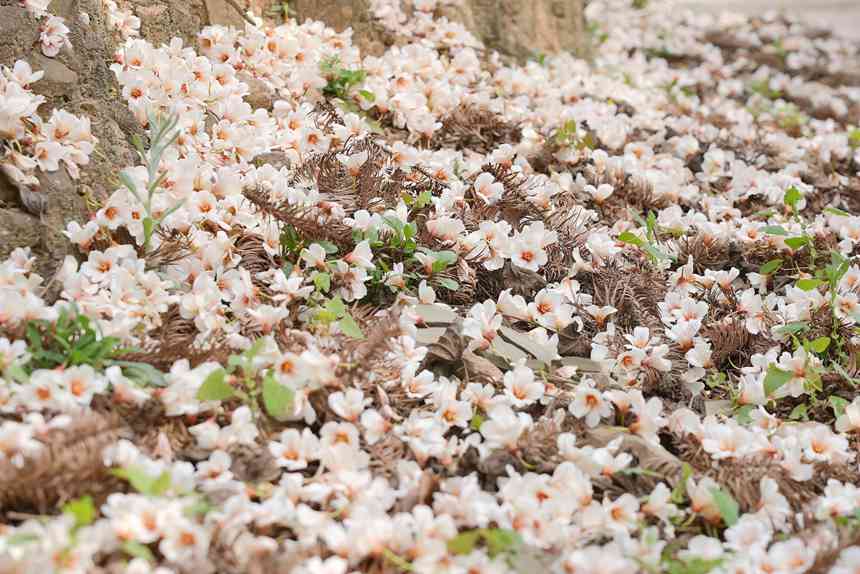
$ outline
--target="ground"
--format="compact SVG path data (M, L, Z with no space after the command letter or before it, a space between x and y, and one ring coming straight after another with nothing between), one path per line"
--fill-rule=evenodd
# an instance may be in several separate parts
M726 0L717 2L697 0L680 0L681 4L697 9L702 9L714 12L726 10L735 11L750 15L761 14L769 10L773 10L785 13L802 21L821 25L840 35L860 40L860 3L852 0Z
M302 18L314 2L264 3L247 14L211 0L0 0L0 422L0 572L71 573L506 574L540 572L587 574L857 574L860 553L860 43L807 20L773 13L720 14L656 0L592 0L581 14L573 3L457 0L362 0L325 4L321 22ZM568 26L582 35L530 44L521 24L550 35Z

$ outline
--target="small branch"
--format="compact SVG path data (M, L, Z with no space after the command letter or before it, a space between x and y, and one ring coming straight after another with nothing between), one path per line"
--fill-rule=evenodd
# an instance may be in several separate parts
M242 18L249 23L254 26L258 24L251 18L250 18L238 3L237 0L223 0L228 4L237 11Z

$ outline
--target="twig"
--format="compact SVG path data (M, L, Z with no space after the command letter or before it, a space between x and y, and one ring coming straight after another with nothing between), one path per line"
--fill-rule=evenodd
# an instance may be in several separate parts
M244 20L254 26L257 26L257 23L251 18L250 18L238 3L237 0L223 0L228 4L236 10Z

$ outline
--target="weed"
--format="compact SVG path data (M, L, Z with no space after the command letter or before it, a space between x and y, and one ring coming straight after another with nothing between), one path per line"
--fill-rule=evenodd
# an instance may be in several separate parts
M28 366L32 369L49 369L85 365L89 365L97 369L104 369L108 362L123 353L119 339L114 337L101 337L88 316L63 309L55 322L36 320L28 323L27 328L28 350L31 356Z
M641 237L632 232L628 231L623 232L618 236L618 240L624 243L636 246L643 250L646 254L651 262L656 265L661 261L669 261L673 258L660 250L658 246L658 235L659 231L656 219L656 214L651 210L644 221L638 214L633 214L634 217L646 231L645 238Z
M149 150L145 149L140 138L134 138L134 143L139 155L147 170L147 184L144 192L138 189L137 185L125 172L121 172L119 176L123 184L143 206L144 210L143 229L144 233L143 252L148 252L151 240L153 235L167 217L181 207L182 202L178 203L159 216L153 212L153 199L159 187L167 176L166 172L159 175L158 171L162 156L166 149L175 142L179 134L177 127L179 119L176 115L167 117L159 116L149 113L149 124L151 132L151 144Z
M220 402L235 398L240 400L251 409L256 420L259 416L261 401L266 413L276 419L282 419L289 413L293 403L294 391L276 380L274 372L270 369L260 372L256 364L258 355L263 351L266 339L260 337L245 352L230 357L226 368L221 367L209 374L199 389L197 395L198 400Z
M487 549L488 554L493 557L517 552L522 543L522 539L516 531L500 528L480 528L462 532L448 541L448 550L455 554L469 554L476 548L479 542L483 542Z
M809 401L797 405L788 417L794 420L805 420L810 410L821 402L817 394L823 390L822 375L832 369L841 375L846 369L839 362L845 342L839 330L841 322L836 312L839 283L850 267L851 260L834 249L829 252L828 262L822 266L822 256L817 250L814 238L809 230L809 222L801 215L799 205L803 194L795 187L790 187L784 194L784 204L801 230L799 235L791 235L783 226L771 225L764 228L766 234L783 237L786 245L797 252L807 250L809 257L809 266L802 271L798 269L794 286L801 291L811 291L826 287L826 298L832 317L830 334L812 338L805 336L811 328L809 321L798 321L787 324L777 329L777 334L789 337L795 351L802 348L806 354L804 390L809 396ZM764 382L765 395L771 397L781 387L789 382L795 375L791 372L783 370L772 364L768 369ZM784 260L774 258L759 269L764 274L771 274L783 268ZM839 215L846 215L840 210L828 208L829 212ZM821 358L821 367L816 366L815 357ZM832 397L825 397L825 401L830 405Z
M368 74L363 69L353 70L343 67L338 57L334 56L323 60L320 65L320 69L326 78L327 83L323 90L323 94L329 97L337 98L345 101L348 100L350 90L363 82Z
M149 364L121 360L123 355L133 351L133 349L123 348L119 338L101 335L89 317L72 308L61 310L56 321L34 320L27 323L26 330L30 360L24 365L11 365L7 367L8 374L20 383L27 383L29 376L35 369L49 369L88 365L100 371L112 366L119 366L125 376L139 384L161 386L165 384L163 374Z

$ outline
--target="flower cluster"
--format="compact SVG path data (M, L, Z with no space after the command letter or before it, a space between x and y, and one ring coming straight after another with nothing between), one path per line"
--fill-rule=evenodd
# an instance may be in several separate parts
M46 56L52 58L57 56L62 49L66 48L71 49L71 44L68 37L70 30L65 24L64 19L53 15L48 11L50 0L21 0L22 4L32 15L40 20L40 40L42 53Z
M3 139L0 160L0 167L11 182L20 188L38 188L39 182L35 175L37 170L52 172L64 167L73 178L78 178L82 166L86 166L98 140L92 135L89 118L75 116L61 109L54 109L46 121L36 111L45 101L44 97L34 94L30 86L43 77L44 71L34 71L26 61L17 61L11 69L3 65L0 78L0 135Z
M669 2L592 1L587 9L597 50L593 66L564 53L517 65L488 53L463 26L446 19L448 0L373 0L372 16L401 40L378 56L362 55L350 37L315 22L204 28L195 47L176 39L159 47L140 37L140 21L123 2L105 1L109 24L124 38L111 66L129 108L151 138L138 166L121 166L120 186L83 222L69 222L64 233L77 250L50 279L37 275L35 254L20 248L0 263L0 506L13 510L0 528L0 570L139 573L269 571L317 574L398 570L421 573L594 572L855 572L858 548L844 541L857 523L860 403L857 397L860 207L856 200L860 142L855 113L860 97L842 74L858 47L779 18L707 17L674 9ZM0 129L5 173L22 185L33 185L35 169L79 173L96 144L86 121L57 110L44 121L29 85L42 76L19 61L0 78ZM70 333L62 319L73 309L94 328ZM109 431L75 430L90 416L106 420ZM176 118L174 135L159 132L164 117ZM85 455L70 461L61 452L77 445ZM47 2L26 2L41 17ZM34 508L53 516L28 518Z

